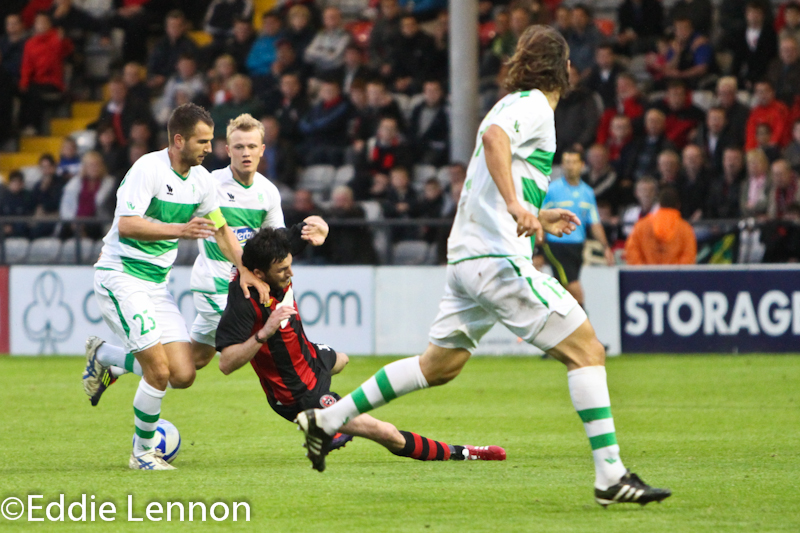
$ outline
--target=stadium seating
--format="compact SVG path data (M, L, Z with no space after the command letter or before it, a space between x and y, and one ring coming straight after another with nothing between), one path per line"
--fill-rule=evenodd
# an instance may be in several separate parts
M435 244L430 244L425 241L419 240L411 240L407 241L401 241L393 246L393 252L392 263L398 265L415 265L432 264L436 254L435 249Z
M196 258L199 253L197 242L193 240L179 240L178 253L175 265L184 265L189 266L193 265Z
M307 189L313 193L320 193L326 198L332 186L333 186L336 173L336 167L329 165L314 165L306 168L302 171L298 184L298 188Z
M12 237L10 238L6 238L4 242L6 263L11 264L20 264L25 262L28 256L29 244L30 244L27 238L22 238Z
M35 240L31 242L28 252L27 263L32 264L52 264L57 262L61 252L62 243L58 238L52 237L43 237Z
M333 182L334 187L341 185L348 185L355 176L355 169L353 165L345 165L336 169L335 176Z
M92 255L94 243L90 238L82 238L79 240L76 238L71 238L64 241L61 250L58 260L59 264L92 264L96 261L97 257ZM77 244L80 241L80 257L78 257Z

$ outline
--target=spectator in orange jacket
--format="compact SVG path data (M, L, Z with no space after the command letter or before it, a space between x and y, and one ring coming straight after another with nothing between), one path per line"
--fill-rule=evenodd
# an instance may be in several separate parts
M755 84L754 96L756 104L751 111L746 128L745 147L747 151L758 147L757 136L757 127L761 124L768 124L772 132L771 145L783 147L790 141L790 116L789 111L785 104L776 99L774 89L769 81L761 81Z
M46 104L46 95L56 95L65 91L63 61L73 52L73 45L68 39L64 39L53 27L50 15L46 13L40 13L36 15L34 26L34 35L26 42L23 52L19 88L23 95L20 117L20 126L42 131L42 111Z
M673 188L665 188L659 195L660 208L656 212L637 222L625 246L628 265L661 265L692 264L696 263L696 240L692 226L681 218L679 195Z

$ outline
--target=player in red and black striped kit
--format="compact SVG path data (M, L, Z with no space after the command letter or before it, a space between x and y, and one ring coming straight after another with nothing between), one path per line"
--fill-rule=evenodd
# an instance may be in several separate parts
M331 407L340 397L330 390L331 376L341 371L348 362L347 356L325 345L311 343L306 337L294 298L292 283L292 244L289 234L291 230L263 228L247 241L241 263L270 285L271 299L266 306L251 298L245 298L236 280L230 284L227 306L221 319L216 335L217 350L221 352L220 368L226 375L250 362L260 380L270 405L278 414L291 422L303 409ZM353 435L370 439L384 446L396 455L421 460L505 460L505 451L497 446L479 447L451 445L397 429L391 424L367 415L359 415L342 426L343 435L331 443L331 449L343 446Z

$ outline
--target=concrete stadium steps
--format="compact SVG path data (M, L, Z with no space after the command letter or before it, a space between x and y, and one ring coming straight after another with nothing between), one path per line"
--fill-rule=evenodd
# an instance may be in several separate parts
M59 154L64 137L62 136L52 136L50 137L24 137L21 139L19 151L22 152L36 152L41 154L46 153L51 153L54 157Z
M24 167L38 165L38 160L42 153L36 152L18 152L16 153L10 153L0 154L0 170L5 176L7 179L7 174L12 171Z
M86 118L97 119L102 109L104 102L100 101L85 101L81 102L76 102L71 105L71 115L73 119Z
M97 119L97 115L90 118L59 118L51 120L51 136L69 136L72 132L86 129L88 125L96 121Z
M188 37L193 40L196 45L201 48L206 46L210 44L213 39L212 35L204 31L188 31Z
M254 0L254 26L257 33L261 26L261 18L264 13L269 11L275 7L277 3L276 0Z

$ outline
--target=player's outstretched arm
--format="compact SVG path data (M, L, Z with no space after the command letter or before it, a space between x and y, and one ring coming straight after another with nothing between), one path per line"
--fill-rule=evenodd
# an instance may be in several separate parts
M269 286L257 277L245 267L243 266L241 261L243 250L227 223L218 228L214 235L216 241L223 255L237 268L239 275L240 285L244 294L245 298L250 298L249 286L255 288L259 295L259 301L264 305L269 299Z
M517 235L528 237L536 234L537 243L543 240L543 232L542 227L535 215L529 211L518 201L513 180L511 165L512 164L511 143L509 137L501 127L493 124L484 132L481 138L483 145L487 167L491 176L507 206L508 213L513 217L517 224Z
M577 215L568 210L567 209L544 209L539 211L539 220L545 232L558 236L571 234L581 222Z
M319 246L323 244L329 233L329 228L327 223L319 216L313 215L304 219L305 224L301 230L301 238L314 246Z
M167 224L151 222L139 216L120 216L118 223L118 229L120 237L133 239L141 241L154 241L180 238L185 239L203 239L214 235L214 223L207 219L198 217L194 218L185 224Z
M255 355L264 343L277 332L282 321L289 318L297 313L296 308L286 306L280 307L271 313L267 321L261 329L255 334L242 343L228 346L222 349L219 366L223 374L227 375L247 364Z

